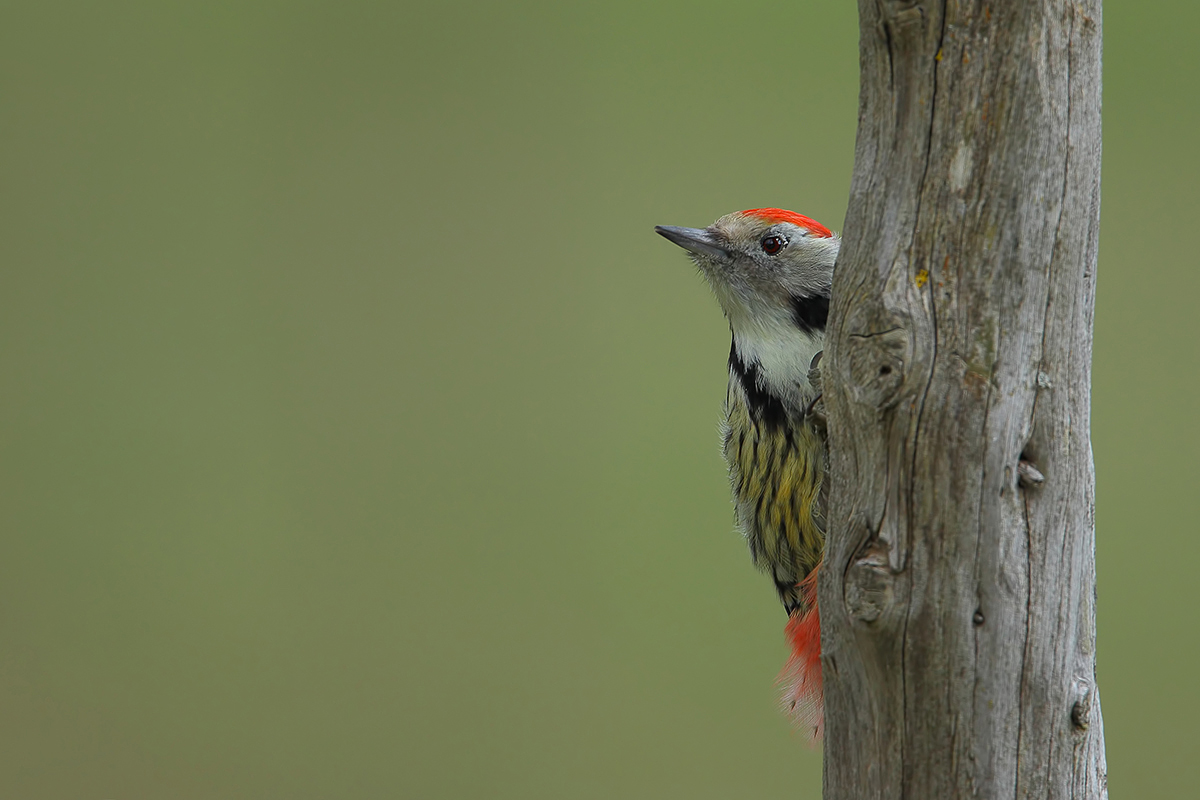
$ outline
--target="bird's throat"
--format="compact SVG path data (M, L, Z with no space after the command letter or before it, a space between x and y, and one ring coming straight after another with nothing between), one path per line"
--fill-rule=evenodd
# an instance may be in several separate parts
M731 379L735 377L739 380L752 407L761 407L765 413L777 406L780 412L801 412L816 395L807 377L812 359L823 347L823 329L806 331L791 325L779 327L762 337L734 331L729 360Z

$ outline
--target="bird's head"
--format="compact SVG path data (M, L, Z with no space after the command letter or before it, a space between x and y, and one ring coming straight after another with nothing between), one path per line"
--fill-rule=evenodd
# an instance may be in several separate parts
M736 335L754 336L784 319L789 319L802 329L824 328L833 270L840 240L820 223L794 212L773 208L763 208L731 213L702 229L667 226L656 226L656 232L685 249L712 287Z
M765 208L732 213L701 229L667 226L656 226L656 232L685 249L712 287L732 328L733 342L730 365L735 372L744 373L752 367L758 383L778 397L798 403L812 393L807 376L811 358L822 349L834 266L841 241L831 231L808 217L783 209Z

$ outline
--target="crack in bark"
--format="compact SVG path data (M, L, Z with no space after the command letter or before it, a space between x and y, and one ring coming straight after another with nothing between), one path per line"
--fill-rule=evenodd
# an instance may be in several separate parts
M928 361L928 376L918 399L916 416L913 428L912 451L910 455L908 497L910 510L915 507L915 481L918 447L925 404L933 379L937 353L936 299L930 294L931 350ZM937 115L937 75L940 62L934 59L929 116L929 126L926 138L924 156L925 160L917 194L917 204L914 213L914 224L908 248L909 255L908 266L911 270L913 249L921 218L920 214L930 164L933 133ZM910 590L906 605L904 621L901 633L901 689L906 710L908 705L907 668L908 630L912 611L911 578L909 579ZM941 16L937 52L941 52L945 38L946 0L941 1ZM904 718L905 725L900 744L901 764L906 763L907 723L910 715L906 712Z
M848 339L864 340L868 340L887 335L898 331L903 332L903 328L897 326L881 331L862 334L863 333L856 333L848 334Z
M888 57L889 79L888 89L894 90L894 58L892 52L892 42L890 28L886 20L887 15L882 3L877 1L877 10L881 20L884 20L882 26L886 43L885 51Z
M921 177L918 184L917 203L914 214L914 225L909 246L909 255L911 260L913 242L920 224L920 214L930 162L930 157L933 140L933 131L937 114L937 96L938 82L937 78L940 62L934 59L933 67L932 90L930 100L929 127L926 137L924 155L925 160ZM941 23L936 52L941 53L944 44L947 0L943 0L940 4L941 10Z
M1029 510L1029 498L1027 494L1020 494L1025 523L1027 555L1026 559L1025 636L1018 689L1022 702L1020 706L1024 706L1026 682L1026 670L1029 660L1031 613L1033 586L1033 541ZM1020 760L1022 735L1024 730L1023 715L1018 707L1017 722L1016 753L1019 766ZM1014 800L1020 800L1021 789L1020 780L1020 773L1018 768L1017 780L1014 781Z

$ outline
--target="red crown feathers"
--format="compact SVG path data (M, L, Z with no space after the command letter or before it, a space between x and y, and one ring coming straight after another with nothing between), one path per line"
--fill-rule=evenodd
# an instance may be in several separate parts
M788 222L808 230L811 235L823 238L832 237L832 232L821 224L810 218L788 210L775 208L763 208L743 211L742 215L754 216L765 221L774 222Z

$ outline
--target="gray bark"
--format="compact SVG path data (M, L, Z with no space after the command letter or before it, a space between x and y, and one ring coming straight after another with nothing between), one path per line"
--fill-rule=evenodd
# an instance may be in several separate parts
M860 0L862 85L856 159L845 236L836 271L824 374L830 441L831 486L828 547L820 581L826 720L825 799L1106 798L1106 775L1101 714L1095 676L1093 473L1089 434L1091 340L1099 209L1101 0L985 3Z

